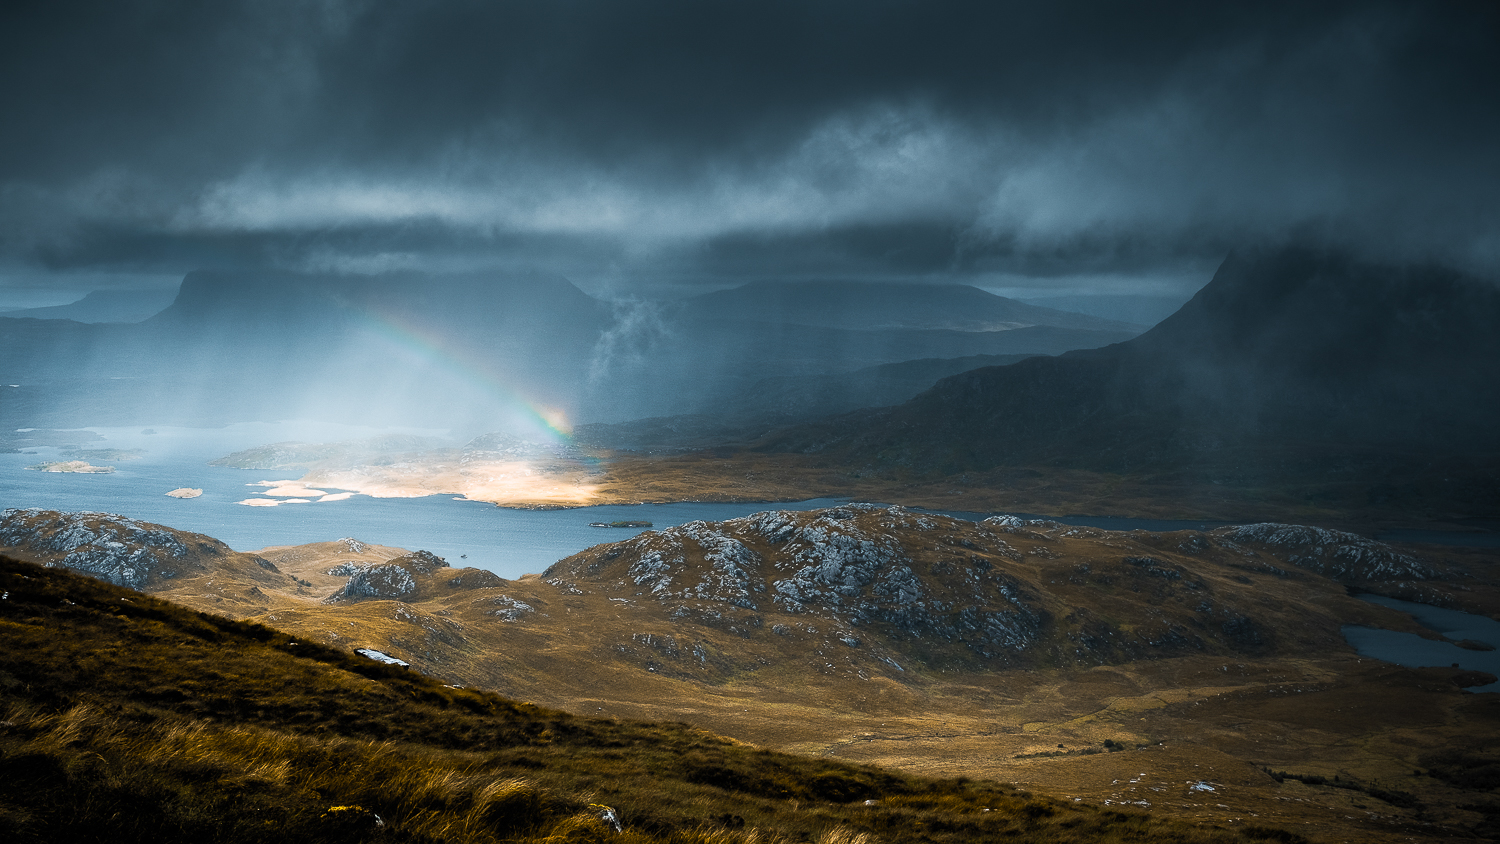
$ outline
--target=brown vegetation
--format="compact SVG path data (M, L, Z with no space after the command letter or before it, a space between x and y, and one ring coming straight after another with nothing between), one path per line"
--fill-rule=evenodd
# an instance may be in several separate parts
M793 841L847 844L880 841L1298 841L1298 836L1272 829L1217 830L1155 820L1144 814L1073 806L992 783L923 779L870 767L756 750L679 724L585 719L454 686L291 637L267 627L205 614L58 570L0 557L0 700L7 713L0 727L0 831L9 841L522 841L739 843Z
M427 556L346 540L217 557L146 587L190 606L252 619L342 650L376 647L449 684L481 688L596 717L675 722L813 758L875 764L910 775L995 780L1104 810L1141 809L1202 824L1281 826L1318 839L1391 841L1478 833L1492 826L1494 796L1479 787L1500 725L1500 696L1468 693L1472 672L1402 669L1352 654L1338 626L1356 623L1424 633L1408 616L1349 597L1350 586L1493 613L1500 607L1494 554L1477 549L1422 550L1363 544L1363 567L1327 569L1339 547L1275 546L1217 533L1124 533L1041 525L977 525L930 514L850 507L671 529L592 549L539 576L504 581L485 571L445 567ZM1030 646L1005 658L986 655L915 616L847 625L825 606L795 612L756 592L747 608L714 593L718 569L706 554L734 538L762 560L738 564L745 574L784 577L794 543L773 543L781 519L823 531L845 523L899 543L899 557L936 600L954 603L936 619L959 618L969 572L998 575L1038 620ZM659 594L630 571L653 551L668 551L682 543L671 586ZM326 602L356 580L371 588L352 601ZM989 594L974 609L1005 610L1009 599Z

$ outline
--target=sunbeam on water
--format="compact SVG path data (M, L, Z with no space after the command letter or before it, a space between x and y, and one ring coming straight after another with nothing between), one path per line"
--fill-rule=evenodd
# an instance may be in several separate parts
M220 429L158 428L150 435L137 428L90 428L104 439L82 444L83 449L144 450L137 459L94 462L114 466L111 474L78 474L29 471L25 467L62 459L59 448L36 448L25 453L0 454L0 508L33 508L114 513L214 537L241 551L351 537L370 543L434 552L454 565L485 568L507 578L539 572L557 560L596 544L628 538L641 530L591 528L590 522L649 521L658 529L697 520L721 520L769 509L813 509L837 503L829 498L790 503L680 503L661 505L613 505L557 510L507 509L443 494L414 498L374 498L324 486L308 489L294 482L295 470L246 470L209 466L207 462L237 450L278 442L330 442L360 439L394 432L346 424L290 423L243 423ZM166 495L182 488L203 489L202 496L185 499ZM394 433L441 435L441 431L403 429ZM240 502L257 499L278 506L243 506Z

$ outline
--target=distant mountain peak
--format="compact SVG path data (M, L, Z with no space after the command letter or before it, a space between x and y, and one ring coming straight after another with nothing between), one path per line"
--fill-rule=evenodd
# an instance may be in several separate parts
M1275 479L1318 466L1334 472L1335 452L1357 445L1407 452L1493 449L1500 434L1494 420L1500 413L1500 288L1442 266L1374 264L1337 251L1295 248L1240 250L1228 257L1210 282L1174 315L1138 337L1112 346L966 372L940 381L931 389L887 413L808 426L773 436L767 448L826 451L943 471L1046 463L1096 469L1189 466L1205 459L1232 463L1232 474ZM1225 457L1234 449L1302 449L1306 456L1276 460Z

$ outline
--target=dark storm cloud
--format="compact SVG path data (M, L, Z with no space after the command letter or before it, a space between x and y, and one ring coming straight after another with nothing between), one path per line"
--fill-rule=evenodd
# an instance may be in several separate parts
M353 269L533 261L581 276L718 280L760 274L940 277L1130 271L1216 257L1246 239L1299 235L1492 266L1500 261L1498 39L1500 16L1493 4L915 3L869 2L242 3L46 3L7 12L1 32L0 241L9 259L63 267L113 264L158 267L267 263Z

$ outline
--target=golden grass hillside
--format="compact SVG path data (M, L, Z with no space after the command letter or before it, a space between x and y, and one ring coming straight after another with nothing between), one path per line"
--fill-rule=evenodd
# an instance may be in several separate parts
M0 557L0 778L0 835L7 841L563 842L817 842L831 844L884 841L1297 841L1297 836L1267 827L1228 831L1155 820L1143 813L1099 810L1033 796L995 783L917 778L871 767L754 749L680 724L581 718L442 683L419 673L380 664L261 626L202 613L68 572Z

